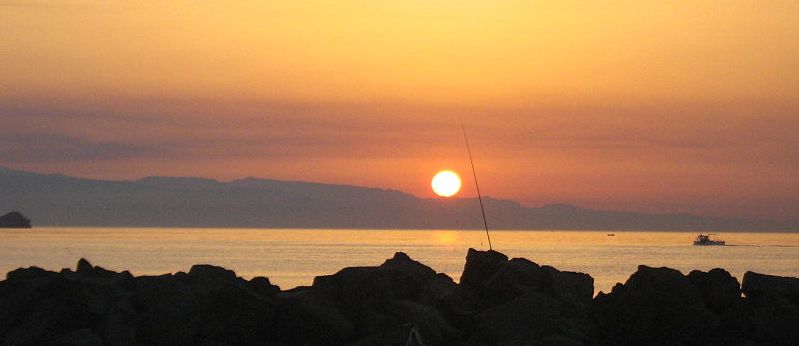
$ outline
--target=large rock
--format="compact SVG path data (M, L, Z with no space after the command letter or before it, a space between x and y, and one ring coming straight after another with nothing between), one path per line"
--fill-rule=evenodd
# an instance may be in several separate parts
M545 337L555 333L562 316L560 304L557 300L539 293L533 292L486 310L479 314L475 332L470 341L475 344L483 343L492 344L522 344L540 341Z
M31 221L25 216L18 212L14 211L6 214L0 217L0 228L31 228Z
M590 275L583 273L565 271L561 271L549 266L542 266L543 273L542 277L544 286L548 293L564 302L582 306L587 306L591 304L594 290L594 280Z
M245 283L245 286L255 293L267 297L273 297L282 291L278 285L273 285L267 277L260 276L253 278L249 281Z
M610 341L627 344L680 343L700 343L714 341L714 332L720 325L718 318L704 306L701 294L686 277L676 270L668 268L653 268L645 266L639 266L637 271L623 284L617 284L609 294L600 293L595 300L594 313L595 320Z
M476 290L482 294L483 298L497 304L502 303L526 293L536 292L544 294L573 305L588 306L591 302L593 295L593 278L586 274L571 272L563 272L549 266L541 266L529 260L522 258L507 260L507 256L498 252L491 250L485 252L469 249L462 277L462 285Z
M479 287L485 289L485 294L494 299L500 303L510 300L527 292L539 292L545 290L542 276L545 275L539 265L526 259L520 258L515 258L499 265L489 278L485 280ZM467 265L470 263L467 257Z
M389 313L398 323L390 323L379 328L371 330L363 337L356 341L352 345L395 345L400 346L407 345L412 333L417 345L454 345L460 333L443 318L435 308L425 305L410 301L400 301L392 304L389 308Z
M352 307L366 304L369 308L382 306L392 301L401 300L416 300L420 296L421 286L410 276L400 271L375 267L349 267L341 270L333 275L316 277L313 282L312 288L325 292L338 300L350 303Z
M105 300L103 291L97 295L80 284L67 279L59 275L42 275L37 268L25 273L18 272L10 275L0 297L0 331L4 345L31 345L51 343L75 330L91 328L99 313Z
M205 342L212 341L232 345L262 345L274 341L275 325L275 319L279 316L276 302L270 298L257 295L244 287L236 285L225 285L211 292L205 300L201 317L199 337Z
M311 310L304 315L340 315L354 326L354 333L347 336L364 342L396 338L397 333L409 330L405 326L416 327L421 336L428 340L428 344L441 344L455 336L453 330L435 308L436 303L456 287L454 283L447 275L438 274L430 268L409 258L406 254L399 252L378 267L357 267L345 268L332 275L316 277L310 289L313 293L301 293L314 298L316 306L303 305ZM340 322L333 326L337 336L348 330Z
M715 268L708 272L704 272L696 270L690 272L688 278L691 283L699 292L707 308L716 313L720 314L736 304L741 298L741 289L737 279L733 277L726 270Z
M204 303L202 295L191 292L184 292L180 294L166 295L154 303L137 318L136 331L137 340L146 344L159 345L195 345L200 343L199 335L201 328L201 317Z
M415 285L419 287L419 294L414 301L430 305L435 305L437 301L456 288L456 285L450 277L442 273L437 273L432 269L421 263L412 259L402 252L397 252L392 258L385 261L379 268L389 270L401 272L411 279Z
M437 273L432 269L419 262L412 259L406 254L402 252L396 252L392 258L385 261L379 268L400 271L407 275L417 282L421 283L432 279Z
M781 277L750 272L746 272L742 281L742 290L746 297L742 308L737 311L746 322L746 326L750 328L754 339L763 342L784 345L799 345L799 292L799 278Z
M790 301L795 304L799 304L799 278L783 277L756 273L749 271L744 274L742 285L742 291L748 297L770 296L781 297Z
M80 258L78 262L76 268L76 272L80 274L89 274L89 275L93 274L94 270L94 268L89 261L84 258Z
M349 316L344 315L345 307L325 293L306 287L302 287L280 293L277 297L278 303L278 312L273 329L273 338L286 344L333 345L343 344L347 340L356 339L356 326Z
M406 254L399 252L379 267L353 267L345 268L332 275L315 277L312 287L343 301L356 303L360 306L364 304L375 307L383 305L388 302L403 300L419 301L429 289L428 284L435 283L440 284L441 277L434 271L420 263L409 258Z
M494 276L501 266L505 264L508 260L507 256L501 253L492 250L484 251L480 251L470 248L468 248L464 270L460 279L460 284L466 286L472 286L474 287L483 286Z
M272 327L278 312L277 304L272 298L278 288L270 285L267 279L245 280L236 276L234 272L224 268L208 265L195 265L188 272L156 277L148 277L138 282L140 287L139 304L143 311L137 320L137 339L148 344L177 345L191 345L203 342L214 342L235 345L257 345L268 343L273 337Z
M508 259L505 255L495 251L480 251L469 249L460 287L448 294L439 307L446 317L468 334L474 333L469 339L471 343L508 344L517 344L524 341L548 342L549 338L574 341L587 340L589 332L561 333L557 326L571 326L580 325L580 328L564 327L569 330L582 329L592 331L596 329L587 317L593 294L593 279L586 274L560 271L548 266L541 266L529 260L521 258Z
M226 283L235 283L236 279L236 274L231 270L216 266L204 264L192 266L188 273L189 278L198 280L204 283L215 283L219 284Z
M75 281L94 284L105 287L116 295L125 295L136 289L135 279L129 271L117 272L105 269L99 266L93 266L88 260L81 258L78 262L75 273L67 269L62 270L60 274L69 279Z

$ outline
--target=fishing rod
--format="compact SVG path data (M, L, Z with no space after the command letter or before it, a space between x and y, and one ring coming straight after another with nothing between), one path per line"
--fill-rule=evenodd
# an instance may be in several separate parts
M468 155L478 196L482 217L488 241L489 246L489 250L492 250L491 240L487 223L485 211L484 206L477 179L476 172L470 148L469 142L466 131L464 123L461 116L460 121L466 145Z

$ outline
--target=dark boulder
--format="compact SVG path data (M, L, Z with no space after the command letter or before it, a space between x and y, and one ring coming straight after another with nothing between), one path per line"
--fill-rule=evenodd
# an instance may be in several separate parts
M599 333L594 323L586 318L577 318L571 315L570 309L564 307L565 303L553 297L537 292L529 292L505 303L486 310L479 314L474 328L474 332L467 343L477 345L489 344L494 345L576 345L589 344L596 339Z
M448 276L442 273L438 273L431 280L427 281L423 288L419 302L425 304L435 306L451 293L458 289L458 285Z
M177 275L167 274L156 276L141 276L135 277L135 281L136 291L132 298L136 311L145 311L158 304L163 300L171 297L188 293L189 289L185 284L176 278Z
M491 250L484 252L471 249L468 252L462 280L466 279L468 283L461 282L464 286L474 289L481 293L484 299L491 301L495 304L500 304L526 293L537 292L553 297L569 304L587 307L591 302L593 295L593 278L586 274L571 272L563 272L549 266L541 266L529 260L522 258L507 259L505 255Z
M679 343L700 343L713 341L714 332L720 325L718 318L705 307L700 293L685 276L676 270L668 268L653 268L645 266L639 266L637 271L623 284L617 284L609 294L600 293L595 300L593 317L604 332L609 341L628 344Z
M474 344L484 343L489 344L521 344L541 341L545 337L553 334L557 331L558 323L562 316L562 310L559 302L555 299L539 293L533 292L514 299L503 304L487 309L479 314L474 333L470 342Z
M412 259L404 253L398 251L392 258L385 261L379 268L394 271L398 271L408 276L419 289L416 301L429 305L433 305L444 296L456 288L455 282L448 275L441 273L437 273L432 269L421 263Z
M540 342L548 338L576 340L584 340L596 328L587 317L593 294L593 279L586 274L560 271L548 266L541 266L529 260L521 258L508 259L505 255L495 251L480 251L469 249L460 286L445 297L438 306L445 316L468 335L474 333L469 339L471 343L512 344L525 340ZM560 333L554 326L572 326L579 325L586 332Z
M136 320L136 335L137 341L150 344L173 345L190 345L211 342L235 345L257 345L268 343L273 333L272 327L277 314L277 303L271 298L279 288L272 286L265 278L248 281L236 276L234 272L224 268L208 265L195 265L187 273L137 278L138 291L135 297L138 307L142 312Z
M273 297L278 294L281 290L279 286L272 284L268 278L264 277L254 277L249 281L244 283L245 286L253 292L259 295L266 297Z
M688 274L688 278L691 283L699 292L707 308L716 313L721 314L735 304L741 299L741 292L740 285L737 279L731 276L729 272L720 268L716 268L706 272L696 270L692 271Z
M775 297L781 297L795 304L799 304L799 278L785 277L761 274L747 271L744 275L741 288L744 294L748 297L770 296Z
M231 270L216 266L204 264L197 265L193 265L189 270L188 275L191 279L195 279L199 281L213 283L234 283L236 279L236 274Z
M777 296L759 296L757 297L743 299L743 303L730 309L723 317L725 325L729 325L737 331L737 335L765 344L782 345L799 345L799 329L795 326L799 325L799 308L785 299Z
M742 281L742 290L746 297L743 306L736 311L739 320L745 320L745 326L749 328L755 340L768 343L783 345L794 345L799 344L799 296L799 278L791 278L760 274L752 272L746 272Z
M80 274L89 274L93 273L94 269L94 268L85 258L81 258L78 262L76 268L76 272Z
M477 291L461 286L456 286L456 288L450 291L437 301L435 306L446 320L455 327L470 334L474 328L477 318L476 316L481 312L491 307L496 305L485 300Z
M322 292L307 287L303 287L280 293L277 297L278 307L277 317L273 326L273 339L286 344L335 345L343 344L345 340L350 340L356 338L356 327L353 321L343 312L346 308L341 303Z
M350 314L352 309L343 305L340 301L333 299L327 294L308 288L281 293L279 302L280 306L280 315L276 329L284 333L291 333L290 338L281 337L280 340L292 343L329 344L341 344L345 340L353 340L357 334L362 332Z
M0 217L0 228L30 228L32 227L30 219L26 217L19 212L14 211L6 214Z
M400 271L373 267L349 267L341 270L333 275L316 277L313 282L312 289L324 292L336 299L346 303L353 308L363 305L376 308L397 300L415 300L420 296L421 287L412 277Z
M117 272L105 269L99 266L93 266L88 260L81 258L77 264L75 273L67 269L62 270L61 274L72 280L93 283L103 285L111 286L111 289L123 291L136 289L134 279L131 273L127 271Z
M405 324L410 325L416 328L420 337L422 337L426 345L444 345L449 344L459 336L460 332L448 323L436 308L426 305L411 301L401 301L393 303L389 309L391 315L395 316Z
M9 283L9 288L0 299L0 318L2 322L2 334L3 344L12 345L30 345L51 343L75 330L91 328L96 320L105 297L92 297L93 293L81 285L56 274L52 276L38 276L32 280L26 280Z
M450 345L454 343L460 333L445 320L434 307L429 306L410 301L399 301L391 304L388 308L389 312L386 317L386 321L393 321L378 328L372 328L351 345L407 345L410 337L416 341L415 345Z
M522 265L516 266L512 265L504 269L503 274L497 277L497 273L501 271L502 267L508 263L508 258L504 254L494 251L480 251L470 248L467 253L466 260L460 284L444 292L436 301L436 307L450 323L470 334L474 328L477 321L477 315L487 309L500 304L520 294L523 288L505 284L504 279L513 277L517 274L523 274L523 269L516 273L513 269L521 269Z
M542 266L543 273L542 279L546 292L563 302L586 307L591 304L594 290L594 280L590 275L583 273L565 271L561 271L549 266Z
M79 263L80 273L66 269L59 273L49 272L38 268L20 269L9 273L7 280L0 285L6 288L0 292L0 325L10 328L5 338L11 344L19 343L24 344L24 340L62 344L85 341L99 336L109 344L130 344L134 343L132 320L135 313L132 303L127 299L135 285L129 272L116 273L92 266L84 259ZM73 334L72 331L82 328L83 332ZM85 332L91 327L92 333ZM5 333L0 329L0 336Z
M336 299L356 305L365 305L375 307L382 306L391 301L406 300L419 301L425 292L432 288L426 287L432 282L440 283L440 277L431 269L416 261L411 260L406 254L399 252L379 267L353 267L345 268L332 275L319 276L314 279L312 289L324 292Z
M138 342L155 345L195 345L199 343L199 334L201 330L201 316L205 302L203 296L189 291L178 294L166 294L153 304L138 317L136 323L136 337Z
M493 298L499 303L505 302L521 295L527 292L539 292L544 289L543 276L543 272L538 264L523 258L514 258L497 266L496 270L490 278L486 280L483 285L477 286L484 289L486 295ZM467 264L470 262L467 258Z
M437 274L434 270L419 262L412 259L406 254L402 252L396 252L392 258L386 260L383 264L379 266L380 268L399 271L407 275L417 282L422 283L430 280Z
M508 261L508 256L493 250L480 251L470 248L468 248L465 266L460 281L461 285L474 287L483 286L494 276L501 266Z
M355 332L347 337L356 340L384 340L395 337L398 331L407 330L407 326L416 327L421 336L430 344L444 344L457 335L436 308L436 303L457 287L451 279L410 258L406 254L398 252L393 257L377 267L358 267L346 268L332 275L316 277L308 292L299 292L292 295L303 297L307 302L311 296L315 301L314 305L319 307L320 312L314 312L313 305L309 310L310 315L316 315L320 313L341 315L343 320L350 321ZM339 336L345 329L337 328Z
M236 285L224 285L209 293L203 302L200 319L199 339L205 342L210 341L232 345L262 345L270 342L274 333L275 318L277 318L277 305L275 301L269 298L258 295L243 287Z
M40 279L53 278L58 276L58 273L48 271L38 267L30 267L28 268L20 268L7 273L6 278L7 279L6 283L16 283L23 284L31 282Z

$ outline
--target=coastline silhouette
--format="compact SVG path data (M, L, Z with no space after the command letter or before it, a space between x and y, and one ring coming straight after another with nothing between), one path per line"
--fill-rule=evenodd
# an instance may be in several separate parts
M0 200L0 210L24 209L41 226L156 227L294 228L357 229L476 229L484 227L478 200L474 198L430 199L420 198L399 191L353 186L249 178L225 182L210 179L186 177L149 177L134 181L93 180L57 175L48 175L0 168L0 188L6 196ZM796 225L765 220L734 218L714 218L682 213L672 214L650 214L634 212L593 210L566 204L554 204L535 208L523 206L517 202L484 197L486 208L491 210L486 219L493 229L544 230L619 230L769 231L798 231Z

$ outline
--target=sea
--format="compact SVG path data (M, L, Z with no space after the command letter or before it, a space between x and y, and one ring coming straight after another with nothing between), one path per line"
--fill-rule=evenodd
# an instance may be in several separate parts
M17 268L35 266L50 270L75 267L80 258L87 258L92 264L116 271L128 270L135 275L157 275L189 270L193 264L212 264L230 269L245 279L263 275L283 289L311 285L315 276L332 274L345 267L379 265L399 251L458 281L464 266L468 248L487 250L489 245L484 231L470 230L337 230L315 229L208 229L170 228L60 228L42 227L25 230L0 230L0 271L4 278L6 273ZM641 265L675 268L686 274L693 270L725 269L740 280L746 271L783 276L799 277L799 233L719 233L716 237L726 241L727 246L692 246L697 232L569 231L491 231L492 248L512 257L523 257L542 265L549 265L561 270L587 273L595 279L595 295L600 291L608 292L617 282L623 283Z

